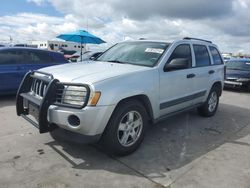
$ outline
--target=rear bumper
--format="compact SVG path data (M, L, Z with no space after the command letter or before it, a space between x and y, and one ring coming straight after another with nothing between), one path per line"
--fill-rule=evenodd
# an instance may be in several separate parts
M224 83L224 87L227 88L236 88L243 89L247 88L250 83L246 82L241 82L231 81L225 80Z

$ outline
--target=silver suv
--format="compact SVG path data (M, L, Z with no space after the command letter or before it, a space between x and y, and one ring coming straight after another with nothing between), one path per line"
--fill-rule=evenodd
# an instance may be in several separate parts
M84 135L91 141L99 141L112 153L120 155L126 155L136 150L143 140L148 122L155 123L179 112L197 107L199 114L206 117L213 116L217 109L223 86L224 76L224 63L216 45L209 41L191 38L184 39L172 42L142 40L118 43L109 49L94 61L55 66L27 73L18 91L16 104L17 114L22 116L39 129L41 134L59 127Z

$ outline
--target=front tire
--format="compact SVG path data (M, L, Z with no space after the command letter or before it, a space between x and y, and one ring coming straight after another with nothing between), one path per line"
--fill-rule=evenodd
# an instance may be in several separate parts
M217 87L213 87L210 91L210 92L206 101L202 106L198 107L198 112L201 116L205 117L209 117L213 116L216 112L218 107L219 101L219 89Z
M148 123L147 113L143 105L139 101L133 100L123 102L117 107L112 115L110 120L103 134L101 141L102 143L108 151L108 152L113 154L122 156L127 155L135 151L140 145L145 135L145 131Z

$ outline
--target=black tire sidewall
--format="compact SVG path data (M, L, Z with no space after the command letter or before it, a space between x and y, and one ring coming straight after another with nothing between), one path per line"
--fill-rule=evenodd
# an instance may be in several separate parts
M140 102L136 101L129 101L119 105L115 110L111 117L111 118L105 130L103 135L103 139L102 139L107 150L113 154L120 155L125 155L129 154L133 152L138 148L142 141L145 135L145 131L148 123L147 114L147 113L144 107ZM126 113L130 112L128 111L135 111L140 114L143 122L143 124L140 136L134 144L130 146L126 147L120 144L120 143L117 136L117 132L119 125L120 122Z
M202 106L198 108L198 110L200 114L201 115L205 117L209 117L213 116L216 112L218 107L219 101L219 89L215 87L213 87L210 91L206 101ZM216 92L217 99L217 103L215 108L211 113L209 110L209 103L208 105L209 99L210 99L213 92Z

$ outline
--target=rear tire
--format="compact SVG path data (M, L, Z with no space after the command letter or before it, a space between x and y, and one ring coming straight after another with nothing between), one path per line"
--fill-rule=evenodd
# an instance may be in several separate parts
M140 145L145 135L145 131L148 124L147 113L143 105L139 101L135 100L132 100L123 102L115 109L103 134L100 142L104 145L105 148L109 153L122 156L127 155L135 151Z
M198 113L202 116L205 117L209 117L213 116L216 112L218 107L219 101L219 95L220 93L218 87L212 87L212 89L211 89L207 99L205 103L201 106L196 109L198 109Z

